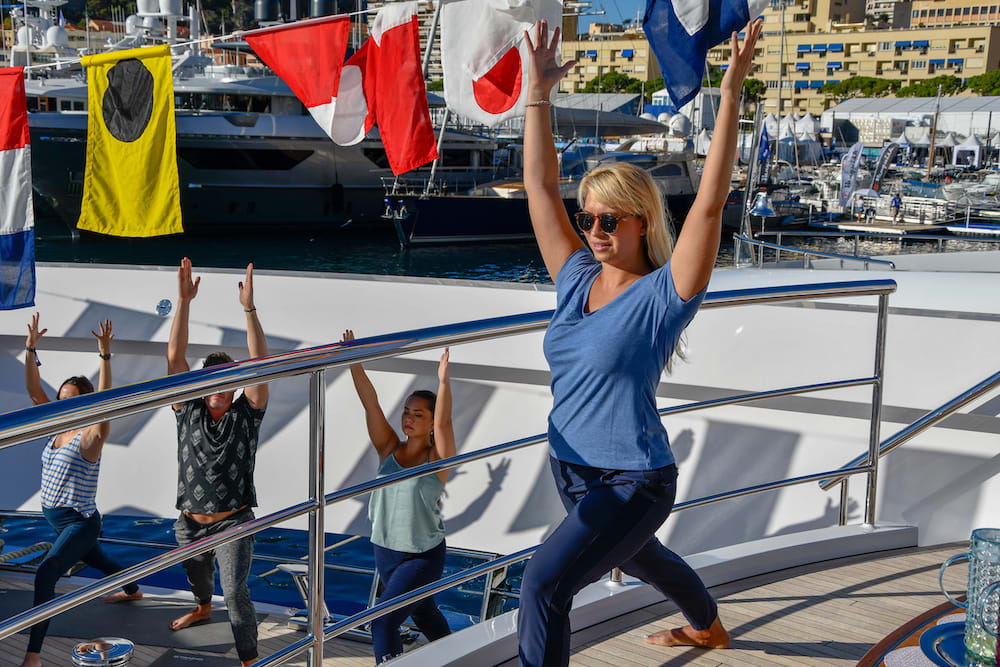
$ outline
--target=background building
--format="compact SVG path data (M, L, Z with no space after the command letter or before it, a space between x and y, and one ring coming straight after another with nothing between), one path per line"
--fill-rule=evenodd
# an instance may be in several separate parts
M659 65L643 33L638 29L615 31L594 27L609 24L592 24L590 32L575 40L562 40L562 55L564 60L577 60L577 64L560 83L560 92L580 92L589 81L604 73L619 72L640 81L648 81L662 77ZM563 32L568 35L573 33Z
M913 0L910 4L909 19L911 27L936 27L966 25L992 25L1000 23L1000 4L995 0L988 2L981 0Z
M842 2L796 0L785 8L784 41L781 36L781 11L769 8L765 13L765 30L757 50L757 68L753 76L767 85L764 103L766 112L779 113L779 94L781 114L793 112L818 114L841 101L821 93L823 84L839 82L853 76L866 76L899 81L902 87L943 73L966 79L1000 67L1000 28L993 25L957 25L948 27L896 29L874 29L874 24L864 21L862 2ZM965 0L916 0L911 3L894 3L907 9L909 17L920 6L934 6L936 10L970 3ZM729 57L727 44L709 51L709 63L725 68Z

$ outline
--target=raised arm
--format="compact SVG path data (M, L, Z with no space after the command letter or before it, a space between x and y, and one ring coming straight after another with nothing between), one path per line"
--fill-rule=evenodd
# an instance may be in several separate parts
M192 268L191 261L185 257L182 261L178 273L178 298L171 329L167 352L167 375L185 372L190 370L186 357L188 338L190 303L196 297L201 277L192 280ZM174 410L180 410L183 404L173 404Z
M111 342L113 338L111 320L106 320L99 323L99 332L91 332L97 340L100 359L99 383L97 391L102 391L112 388L111 357ZM110 432L110 422L106 421L84 428L80 443L81 454L89 461L95 462L99 460L103 446Z
M573 229L560 193L558 160L552 133L549 98L553 86L576 64L574 60L559 66L556 61L560 28L556 27L549 42L547 22L541 21L536 24L536 39L533 43L528 33L523 33L530 51L528 98L525 123L523 157L524 163L523 176L533 230L546 267L553 281L568 257L584 245Z
M254 303L253 284L253 265L251 262L246 269L245 280L239 283L239 300L245 312L247 324L247 344L250 358L257 358L267 356L267 342L257 315L257 311ZM244 394L253 408L260 409L266 406L269 396L267 383L253 386L245 387Z
M720 86L721 98L710 148L705 161L698 193L686 217L672 256L671 265L672 277L678 296L685 300L690 299L707 285L714 265L720 241L722 212L731 186L732 169L736 158L739 101L743 83L753 64L754 47L762 28L762 21L756 20L746 27L746 38L741 49L736 32L732 33L730 62Z
M449 349L445 348L440 360L438 372L439 382L434 418L434 436L433 440L436 458L443 459L455 456L457 450L452 420L452 397L449 373ZM442 483L446 483L451 471L447 470L438 473Z
M350 369L354 385L365 412L366 424L370 440L378 453L380 461L389 455L398 443L399 438L388 422L379 404L375 389L363 368L360 364L352 364ZM355 340L355 336L352 330L346 330L343 335L342 340L346 342Z
M50 401L43 388L37 362L36 347L42 336L47 332L47 328L39 330L39 315L37 311L28 325L28 333L25 344L26 351L25 368L25 382L26 388L33 405L40 405Z

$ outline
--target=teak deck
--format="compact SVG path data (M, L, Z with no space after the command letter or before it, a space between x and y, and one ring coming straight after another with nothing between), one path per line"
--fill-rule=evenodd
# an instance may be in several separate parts
M958 544L928 548L911 548L836 560L794 568L731 583L711 589L719 602L720 616L734 639L730 650L668 649L645 645L643 635L684 623L683 618L669 603L659 603L574 633L571 664L586 667L613 667L695 665L699 666L854 665L875 644L902 624L944 601L937 584L937 570L947 557L965 550L968 544ZM373 666L370 645L344 640L326 642L324 666ZM260 626L261 655L271 653L302 637L301 633L288 629L282 616L268 616ZM43 648L43 663L55 667L68 666L70 653L79 640L49 636ZM1 642L0 665L20 665L28 636L18 635ZM160 647L138 646L130 666L144 667L168 650ZM0 584L10 588L30 588L31 580L6 578ZM966 569L958 566L947 580L959 588ZM286 664L305 666L304 657ZM234 666L239 664L231 650Z

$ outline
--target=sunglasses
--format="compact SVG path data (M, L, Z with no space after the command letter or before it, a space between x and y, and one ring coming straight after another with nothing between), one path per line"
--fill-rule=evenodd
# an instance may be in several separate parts
M620 216L614 216L609 213L605 213L598 216L592 214L584 211L578 211L575 216L575 223L582 232L587 232L591 230L594 224L595 220L599 222L601 228L605 233L612 234L616 232L619 222L624 219L632 216L634 214L627 214Z

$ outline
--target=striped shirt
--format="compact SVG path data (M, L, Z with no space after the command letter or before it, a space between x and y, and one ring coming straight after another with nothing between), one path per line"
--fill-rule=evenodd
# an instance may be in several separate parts
M85 517L91 516L97 509L95 501L99 474L100 462L92 463L85 459L80 450L80 444L83 431L81 430L70 440L60 448L53 448L53 444L57 436L52 436L43 451L41 460L42 466L41 498L43 507L48 509L69 507L76 510Z

